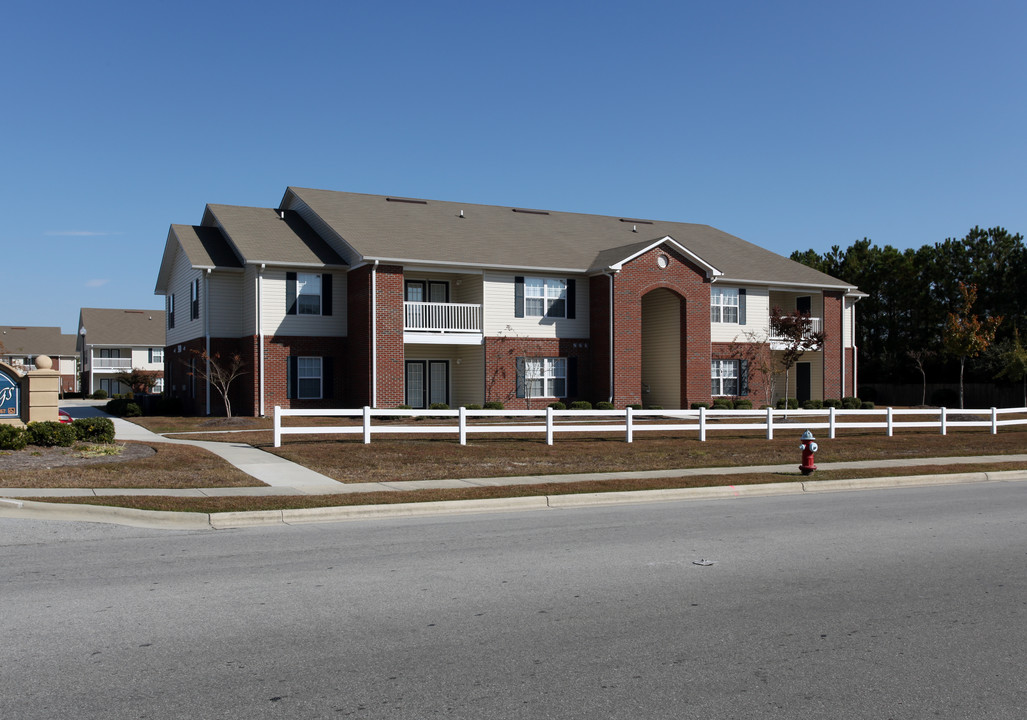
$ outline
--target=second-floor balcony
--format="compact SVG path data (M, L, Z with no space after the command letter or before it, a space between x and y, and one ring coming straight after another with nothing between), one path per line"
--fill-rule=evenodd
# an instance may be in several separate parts
M95 371L120 370L132 370L132 358L93 357L91 361L91 370Z
M816 317L810 317L810 324L807 335L810 334L820 332L823 330L823 322L822 318ZM771 334L770 341L773 349L782 349L785 338L781 336Z
M480 342L482 334L482 306L478 304L427 302L414 302L406 301L404 305L404 332L409 341L424 341L427 336L436 336L435 340L455 343Z

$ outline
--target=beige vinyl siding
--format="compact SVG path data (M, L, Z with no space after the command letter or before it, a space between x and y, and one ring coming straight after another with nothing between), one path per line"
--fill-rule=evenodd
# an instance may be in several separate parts
M164 366L164 362L156 363L149 362L150 348L146 347L136 347L129 349L122 349L121 353L122 357L131 356L132 368L150 371L157 370L163 370Z
M649 293L642 298L641 332L642 336L642 400L646 407L657 405L667 409L680 407L681 375L680 353L681 337L680 298L669 290L659 289Z
M201 271L193 269L185 252L178 246L169 282L169 295L173 294L175 298L175 326L166 331L166 342L168 346L204 336L203 315L206 307L201 280L200 318L190 320L190 285L194 279L201 278Z
M479 346L447 345L404 345L405 360L445 360L449 362L449 387L450 407L455 408L472 404L483 404L485 382L483 349Z
M746 311L746 324L711 322L711 342L745 342L747 333L754 333L758 336L765 336L769 335L770 294L767 288L755 288L747 287L745 295Z
M256 308L257 304L258 267L254 265L246 265L243 272L241 314L242 312L242 331L239 336L253 336L257 334Z
M438 272L407 271L404 275L404 280L418 280L440 282L446 282L449 286L449 302L463 304L482 304L482 296L483 280L481 274L465 274Z
M795 292L771 291L769 295L769 304L770 308L777 306L781 308L785 314L790 313L796 309L797 298L807 296L811 298L811 317L816 318L823 318L823 298L822 291L816 290L812 290L808 292Z
M824 382L824 369L823 355L821 351L804 353L796 364L807 362L810 364L811 400L824 400L823 392ZM785 376L784 372L778 372L775 379L776 383L774 397L775 401L785 397ZM788 375L788 397L796 397L796 384L797 370L794 364ZM779 367L780 352L774 352L775 366Z
M209 297L205 305L201 300L201 315L206 308L210 318L210 335L214 337L233 338L248 335L244 318L247 316L246 295L244 291L244 273L220 273L215 271L208 277ZM252 304L248 309L252 313Z
M855 300L848 298L844 298L843 305L845 309L842 315L842 325L843 347L850 348L854 346L854 339L853 335L855 319Z
M515 318L515 277L553 277L567 280L568 276L538 273L512 274L492 272L484 276L484 293L483 322L485 336L509 336L555 338L589 338L589 318L588 277L576 276L575 319L535 317Z
M346 336L346 272L332 271L332 315L328 316L316 315L288 315L286 305L286 276L287 270L279 268L268 268L263 272L262 291L262 323L264 335L302 336ZM312 270L296 272L314 272L323 275L323 271Z

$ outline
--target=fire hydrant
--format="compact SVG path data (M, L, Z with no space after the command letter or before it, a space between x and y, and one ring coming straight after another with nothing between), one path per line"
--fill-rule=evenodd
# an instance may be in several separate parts
M799 447L802 452L800 470L804 476L810 475L817 469L814 463L814 453L818 450L818 446L811 431L806 430L801 438L802 442Z

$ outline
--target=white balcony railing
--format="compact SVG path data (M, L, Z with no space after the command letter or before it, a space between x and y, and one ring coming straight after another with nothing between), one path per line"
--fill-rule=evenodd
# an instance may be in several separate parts
M823 327L822 318L816 317L811 317L809 331L811 333L816 333L822 331ZM769 339L776 341L784 340L785 338L778 336L773 336Z
M95 371L132 369L132 358L114 358L94 357L92 360L92 365L91 369Z
M434 302L404 302L404 330L443 333L481 333L481 304L440 303Z

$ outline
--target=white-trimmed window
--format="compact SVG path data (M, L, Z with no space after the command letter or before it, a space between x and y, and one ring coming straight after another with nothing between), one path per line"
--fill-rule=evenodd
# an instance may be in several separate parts
M200 282L199 278L195 278L190 284L190 320L199 319L199 304Z
M297 299L297 312L301 315L321 315L322 278L320 274L306 273L297 273L296 283Z
M711 290L711 322L720 323L730 323L737 324L739 320L739 290L735 288L727 288L714 286Z
M523 358L520 362L521 366L518 370L520 390L519 396L531 398L536 397L554 397L558 398L567 396L567 358Z
M524 283L524 306L525 316L532 317L566 317L567 311L567 283L565 279L532 277L526 277Z
M302 399L320 399L322 395L322 357L298 357L296 362L297 382L297 398Z
M149 363L155 363L162 364L164 361L164 348L157 347L155 348L149 348Z
M712 396L735 396L739 394L739 378L740 360L726 360L714 359L711 364L712 378Z

